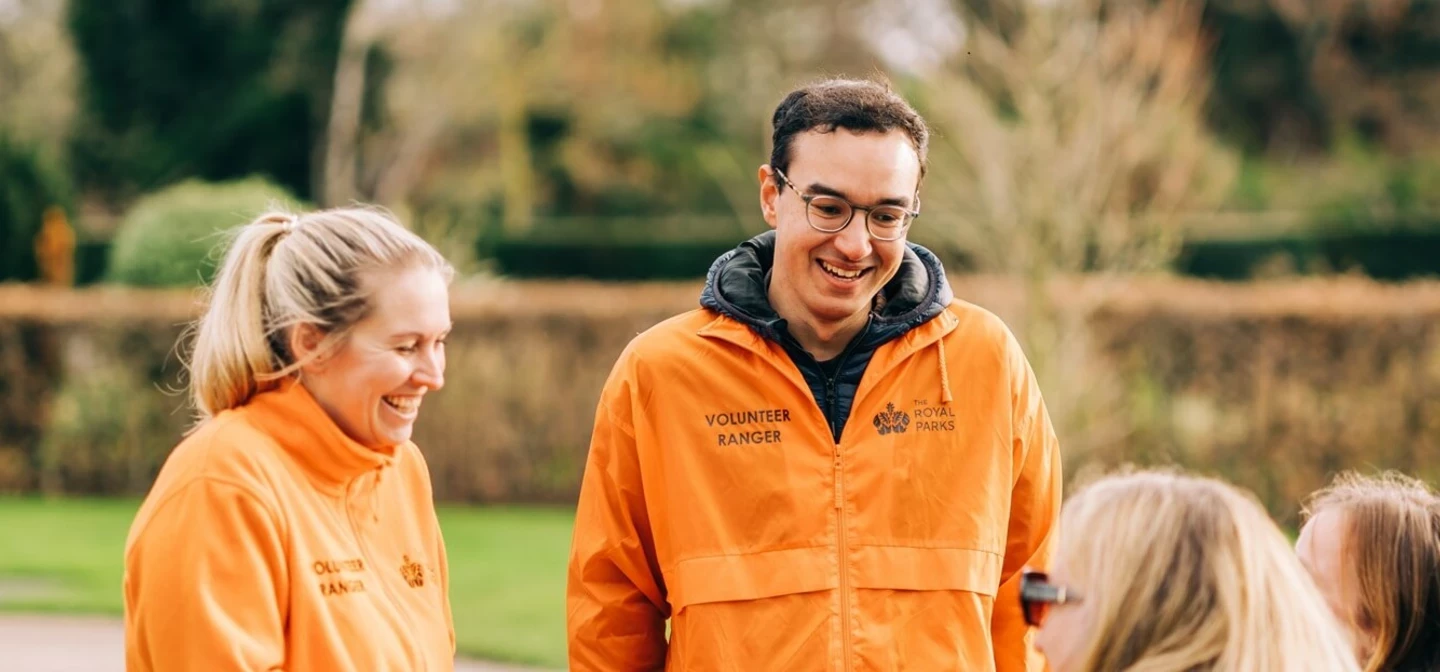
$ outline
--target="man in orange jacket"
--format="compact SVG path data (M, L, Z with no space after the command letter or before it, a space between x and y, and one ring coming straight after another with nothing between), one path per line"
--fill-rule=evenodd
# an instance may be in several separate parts
M759 169L761 207L770 229L714 262L698 309L665 321L635 338L621 355L602 393L580 496L568 580L568 639L571 670L1041 670L1017 597L1022 566L1047 564L1060 505L1061 471L1058 445L1031 368L1011 332L993 314L953 296L938 258L905 238L920 209L919 186L925 171L928 130L918 113L886 87L866 81L830 80L789 93L774 112L772 159Z

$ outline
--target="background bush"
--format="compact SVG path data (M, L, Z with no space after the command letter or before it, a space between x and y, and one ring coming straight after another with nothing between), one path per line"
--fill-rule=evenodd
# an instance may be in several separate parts
M227 230L246 223L268 208L270 203L289 208L304 208L289 191L261 178L254 177L239 181L214 184L191 179L141 199L126 215L111 245L107 275L112 282L137 286L192 286L211 281L222 252Z
M1124 414L1126 433L1086 458L1104 465L1126 460L1178 463L1223 477L1256 492L1281 522L1294 523L1298 502L1337 470L1394 468L1435 483L1440 476L1440 282L1387 285L1353 278L1278 282L1247 289L1190 283L1124 293L1093 311L1089 320L1095 352L1123 384L1125 401L1116 411Z
M52 399L35 463L38 488L47 493L76 492L101 492L143 496L170 447L165 440L179 436L192 421L180 383L179 367L171 348L179 334L179 327L157 325L150 329L96 327L60 330L66 353L61 382Z
M1338 273L1360 273L1375 279L1396 281L1440 276L1440 217L1417 217L1383 221L1366 220L1363 226L1338 216L1298 231L1231 236L1200 237L1185 242L1175 262L1175 271L1186 275L1229 280L1239 280L1283 274L1327 275Z

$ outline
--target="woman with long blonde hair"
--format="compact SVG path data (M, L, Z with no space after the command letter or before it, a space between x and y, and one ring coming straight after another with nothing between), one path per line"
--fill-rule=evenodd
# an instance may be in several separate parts
M1343 630L1336 624L1281 533L1259 505L1236 488L1216 480L1170 471L1151 470L1109 476L1094 483L1069 500L1062 514L1061 536L1050 574L1028 573L1021 585L1027 620L1041 628L1036 641L1056 672L1203 671L1325 672L1357 670Z
M200 320L188 362L191 396L201 422L172 450L132 523L125 549L123 586L126 668L132 672L180 670L452 670L456 640L448 595L448 564L425 460L411 438L425 396L444 387L445 338L451 328L448 287L454 270L432 246L382 211L358 207L303 213L270 212L235 230Z
M1349 627L1365 672L1403 672L1440 670L1440 500L1424 482L1392 471L1373 477L1347 471L1310 498L1296 551L1339 621Z

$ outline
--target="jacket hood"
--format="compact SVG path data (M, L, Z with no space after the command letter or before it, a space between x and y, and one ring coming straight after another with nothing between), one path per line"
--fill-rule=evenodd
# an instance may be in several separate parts
M775 251L775 232L770 230L753 237L716 259L710 267L700 301L701 305L746 324L766 338L779 342L787 332L784 321L771 306L768 299L768 289ZM939 315L954 298L940 261L933 253L921 246L908 242L897 274L882 289L873 302L868 340L888 341Z

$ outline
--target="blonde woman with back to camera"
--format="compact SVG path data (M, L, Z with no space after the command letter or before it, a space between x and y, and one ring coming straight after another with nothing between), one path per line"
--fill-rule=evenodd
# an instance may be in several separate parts
M1392 471L1371 478L1347 471L1310 498L1296 549L1299 559L1313 577L1333 613L1352 632L1358 656L1366 672L1427 672L1440 670L1440 500L1424 482Z
M218 271L210 303L198 323L189 365L191 394L201 421L168 457L131 527L124 557L125 643L127 670L453 670L454 648L446 559L425 462L410 438L423 397L443 387L451 267L431 246L381 212L356 207L303 214L268 214L239 229Z
M1022 601L1028 622L1041 627L1036 640L1055 672L1170 672L1212 671L1239 672L1349 672L1357 669L1346 638L1293 554L1286 539L1258 504L1230 485L1215 480L1166 471L1146 471L1106 477L1083 489L1063 507L1059 548L1050 574L1027 573L1022 580Z

